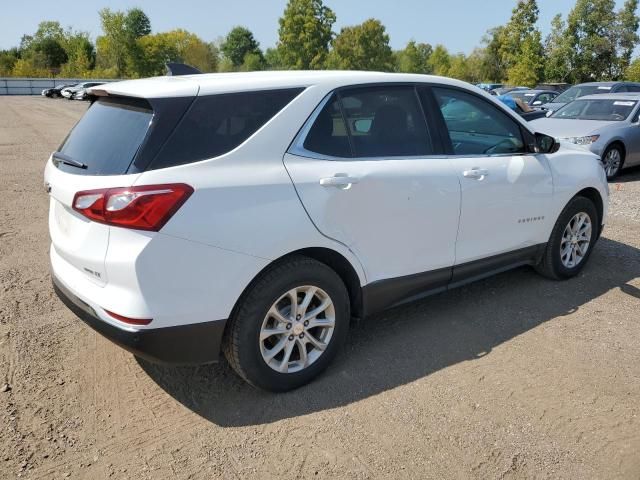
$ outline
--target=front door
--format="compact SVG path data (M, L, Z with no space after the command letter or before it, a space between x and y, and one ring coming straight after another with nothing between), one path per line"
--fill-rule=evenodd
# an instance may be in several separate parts
M455 243L460 212L460 183L447 158L434 156L434 142L413 86L383 86L341 90L322 104L284 161L305 209L322 234L348 246L363 263L368 283L432 271L431 281L420 285L421 289L443 287L448 283L455 258Z
M551 172L545 156L527 153L520 125L513 118L479 95L460 90L447 88L433 88L433 94L442 114L442 119L450 141L451 162L461 184L462 192L461 217L456 249L456 265L496 256L544 243L548 240L545 236L555 219L548 216L552 199L553 186Z

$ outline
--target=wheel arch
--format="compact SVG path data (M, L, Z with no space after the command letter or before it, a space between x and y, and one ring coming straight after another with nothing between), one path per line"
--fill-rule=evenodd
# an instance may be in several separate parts
M604 210L604 205L602 197L600 193L596 188L592 187L587 187L578 192L573 198L581 196L590 200L595 206L598 214L598 218L599 226L598 224L599 234L602 227L603 222Z
M621 147L622 151L622 162L624 163L625 157L626 159L627 150L626 146L624 142L621 138L617 138L612 139L603 150L603 158L606 153L612 146L617 145Z
M351 311L351 315L357 317L361 317L364 311L363 304L362 288L360 278L356 269L348 259L342 254L329 248L323 247L309 247L290 252L272 261L256 274L244 289L236 301L231 313L232 318L245 297L261 276L275 265L279 263L285 262L290 258L297 256L304 256L315 260L326 265L334 271L343 281L349 295Z

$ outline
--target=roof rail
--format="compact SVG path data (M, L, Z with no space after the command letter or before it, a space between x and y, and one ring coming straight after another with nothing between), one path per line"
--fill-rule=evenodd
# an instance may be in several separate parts
M167 76L177 76L197 74L201 74L202 72L196 68L192 66L186 64L169 62L170 63L166 63Z

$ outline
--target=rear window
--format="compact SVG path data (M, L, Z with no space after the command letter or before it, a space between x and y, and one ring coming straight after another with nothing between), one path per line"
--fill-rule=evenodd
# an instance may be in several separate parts
M304 90L301 88L248 92L197 97L156 159L152 162L151 169L157 169L186 164L219 156L229 152L244 142Z
M58 168L73 174L104 175L122 174L126 172L145 138L153 116L153 112L149 104L143 100L133 99L115 99L101 98L92 105L70 133L61 146L60 152L77 161L86 165L86 170L60 163Z

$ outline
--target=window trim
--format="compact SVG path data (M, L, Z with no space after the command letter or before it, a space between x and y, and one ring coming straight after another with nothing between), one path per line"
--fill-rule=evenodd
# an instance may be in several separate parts
M336 88L328 92L312 112L298 132L285 153L315 160L338 161L370 161L401 160L474 158L483 157L526 156L535 154L532 148L535 141L534 131L529 129L517 119L511 118L519 127L524 145L525 151L520 153L458 155L454 154L447 127L433 94L433 88L445 88L458 91L472 95L510 118L509 114L487 99L467 89L452 85L430 82L376 82L370 83L347 85ZM427 126L427 132L430 134L434 153L429 155L399 156L371 157L354 157L352 148L352 157L337 157L313 152L304 148L304 143L309 132L322 110L334 95L338 95L342 91L356 88L377 87L388 87L409 86L413 87ZM421 95L421 89L424 93L426 98Z
M436 124L430 125L428 120L430 117L424 107L418 89L429 84L418 82L378 82L341 86L330 91L321 101L303 125L288 148L287 153L301 157L318 160L337 161L373 161L427 159L444 159L448 157L444 150L441 140L439 129ZM341 94L346 90L378 88L411 87L428 136L429 136L434 153L426 155L369 156L355 156L349 127L344 114ZM308 135L316 120L324 108L335 95L340 102L341 114L347 130L351 152L351 157L339 157L327 155L305 149L304 144Z

